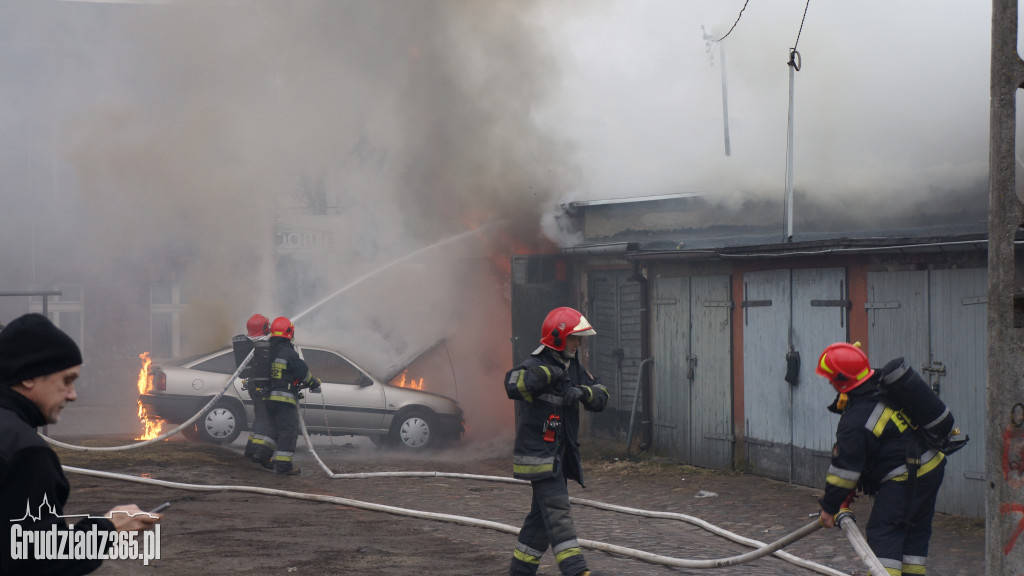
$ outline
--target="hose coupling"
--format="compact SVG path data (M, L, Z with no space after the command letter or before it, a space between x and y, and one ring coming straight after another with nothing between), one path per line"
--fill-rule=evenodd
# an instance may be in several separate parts
M837 514L834 517L835 524L838 526L847 517L855 523L856 519L851 509L847 508L841 508Z

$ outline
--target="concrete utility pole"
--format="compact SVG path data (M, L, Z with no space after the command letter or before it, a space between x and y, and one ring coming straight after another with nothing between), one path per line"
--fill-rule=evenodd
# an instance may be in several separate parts
M986 574L1007 576L1024 574L1024 389L1024 288L1016 283L1015 234L1022 224L1022 205L1015 192L1015 159L1016 93L1024 84L1024 63L1017 53L1018 0L992 0L992 18L990 107L990 132L988 277L989 281L987 318L988 326L986 461Z

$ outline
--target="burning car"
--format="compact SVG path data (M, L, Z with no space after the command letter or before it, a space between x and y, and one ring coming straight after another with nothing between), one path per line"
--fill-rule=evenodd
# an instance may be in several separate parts
M320 392L304 391L305 398L299 402L303 418L310 434L369 436L378 445L389 444L412 450L418 450L459 441L464 431L463 413L457 402L445 396L415 389L422 386L422 379L406 381L406 369L382 379L376 379L340 353L329 349L296 344L295 348L309 366L311 373L322 380ZM233 350L226 348L214 352L150 366L146 370L146 384L139 396L139 403L147 418L163 420L176 425L189 419L207 404L224 386L237 367ZM182 431L187 439L225 444L232 442L245 430L250 428L253 417L252 401L242 389L243 381L237 378L217 403L193 426Z

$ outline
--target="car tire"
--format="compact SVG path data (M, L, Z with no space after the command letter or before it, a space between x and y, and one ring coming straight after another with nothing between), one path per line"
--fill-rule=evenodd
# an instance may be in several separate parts
M238 438L245 426L246 415L241 405L230 401L221 400L195 423L199 438L203 442L218 444L229 444Z
M399 415L395 420L392 426L391 435L393 444L398 448L417 451L429 448L437 442L437 429L436 419L432 413L426 410L412 410Z

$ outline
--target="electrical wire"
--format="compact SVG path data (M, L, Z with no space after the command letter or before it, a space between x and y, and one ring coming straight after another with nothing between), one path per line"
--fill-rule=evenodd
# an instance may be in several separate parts
M797 50L797 45L798 45L806 17L807 12L809 5L810 0L807 0L805 6L805 7L796 39L790 53L795 53Z
M712 42L720 42L729 36L738 23L744 11L749 3L749 0L746 0L738 15L736 19L726 34L716 40L712 40Z

